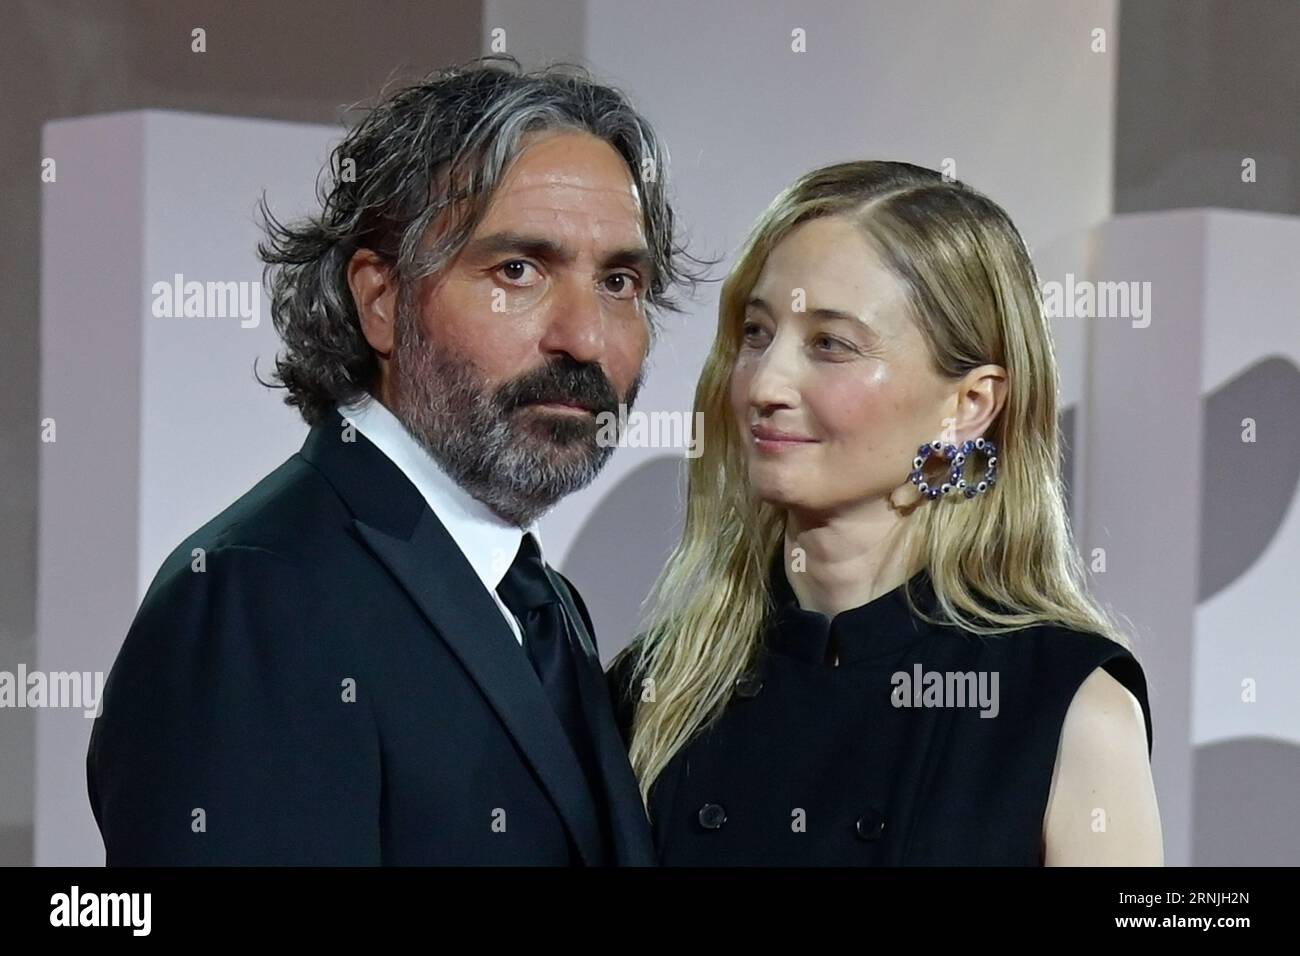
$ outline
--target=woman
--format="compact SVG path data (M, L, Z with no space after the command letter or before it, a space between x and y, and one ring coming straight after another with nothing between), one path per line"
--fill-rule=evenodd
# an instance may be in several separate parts
M697 388L696 411L704 414L703 454L691 461L684 535L658 582L647 627L610 669L616 707L653 824L658 855L665 865L1162 865L1159 819L1150 770L1150 719L1144 676L1121 631L1088 595L1066 519L1058 461L1057 372L1034 269L1022 239L1002 208L963 184L905 163L857 162L816 169L783 192L759 220L723 287L717 336Z

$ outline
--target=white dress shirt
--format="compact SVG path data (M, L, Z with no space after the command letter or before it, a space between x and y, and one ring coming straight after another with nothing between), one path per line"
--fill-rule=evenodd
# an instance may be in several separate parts
M524 529L509 523L463 489L446 473L380 401L364 396L359 403L339 406L339 413L393 462L418 490L461 551L498 607L521 646L524 639L520 623L501 599L496 590L515 558L525 533L532 533L541 552L541 540L535 523Z

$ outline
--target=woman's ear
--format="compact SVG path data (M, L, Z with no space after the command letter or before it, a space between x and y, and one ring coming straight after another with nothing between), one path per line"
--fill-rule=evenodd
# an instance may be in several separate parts
M1005 369L997 365L988 364L973 369L963 377L955 394L956 410L954 425L955 443L986 435L1002 410L1006 400L1007 378Z
M388 359L393 349L397 303L398 284L394 269L380 256L370 249L358 249L348 263L347 278L363 334L369 344L383 360Z

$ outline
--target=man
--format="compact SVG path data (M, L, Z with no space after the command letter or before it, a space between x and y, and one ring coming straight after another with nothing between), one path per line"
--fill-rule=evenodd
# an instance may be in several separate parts
M543 562L535 522L556 501L591 482L613 449L598 437L597 417L635 399L658 308L675 308L666 291L691 277L677 257L660 141L620 94L572 70L522 74L512 60L444 71L387 99L353 130L332 155L332 183L319 217L287 227L266 214L269 240L258 248L268 268L275 325L285 344L275 374L312 429L302 449L175 550L154 579L110 674L87 757L90 798L111 864L397 864L644 865L653 862L645 813L610 708L588 614L573 585Z

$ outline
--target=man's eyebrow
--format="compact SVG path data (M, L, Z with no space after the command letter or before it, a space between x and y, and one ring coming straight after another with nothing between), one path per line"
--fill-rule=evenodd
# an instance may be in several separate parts
M606 268L620 266L636 268L647 278L652 278L656 275L657 267L655 257L648 248L642 245L637 245L612 251L604 257L603 264Z
M510 253L529 255L534 257L564 261L572 258L572 254L559 244L548 238L511 232L497 232L470 241L465 248L466 254L472 257L489 257Z
M841 320L850 321L870 328L869 323L859 315L841 310L826 308L816 308L809 310L804 313L815 319L824 320ZM768 315L773 315L773 310L764 299L758 296L751 296L745 306L765 311Z
M518 254L567 263L575 259L575 253L550 238L505 231L491 234L473 240L467 244L466 254L471 257L489 257L506 254ZM611 251L604 256L601 264L602 268L620 266L635 267L651 277L655 269L655 260L650 250L643 245L635 245Z

